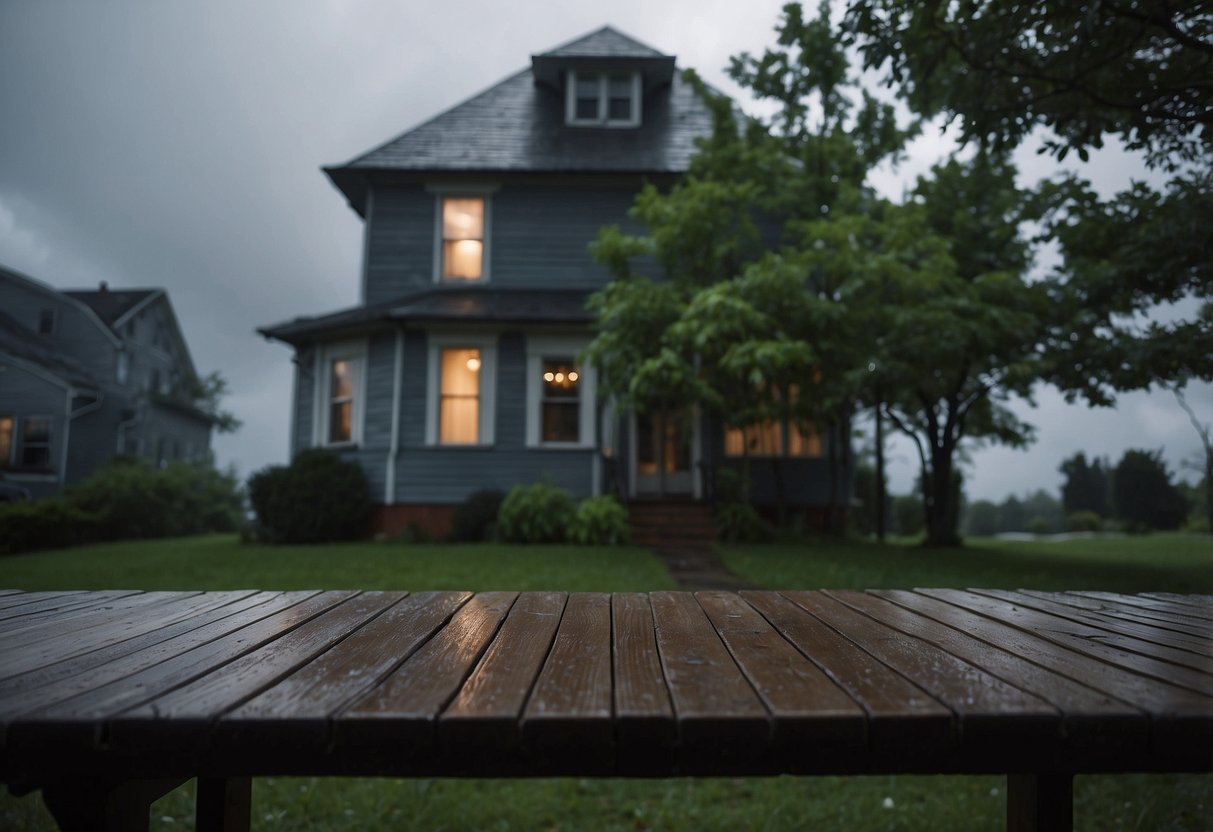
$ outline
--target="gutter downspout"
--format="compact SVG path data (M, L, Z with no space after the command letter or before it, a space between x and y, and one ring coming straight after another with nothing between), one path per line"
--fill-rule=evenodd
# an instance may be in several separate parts
M385 469L385 483L384 498L385 506L394 505L396 497L396 459L399 452L401 411L401 382L403 359L403 328L397 327L395 334L395 344L390 444Z

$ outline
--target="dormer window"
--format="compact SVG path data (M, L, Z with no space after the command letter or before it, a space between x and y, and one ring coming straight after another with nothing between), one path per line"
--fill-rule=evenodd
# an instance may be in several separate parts
M640 125L641 89L639 72L601 72L569 71L567 88L566 121L569 125L578 126L632 127Z

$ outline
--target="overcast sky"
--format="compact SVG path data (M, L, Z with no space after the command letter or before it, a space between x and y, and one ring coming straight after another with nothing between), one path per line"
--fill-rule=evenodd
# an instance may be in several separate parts
M286 462L291 367L289 348L256 336L255 327L356 304L362 223L318 168L348 160L528 65L529 57L608 23L699 70L710 82L753 107L722 72L731 53L759 51L771 41L780 1L693 0L584 3L387 0L77 0L5 0L0 3L0 262L59 288L88 288L105 279L113 288L161 286L168 290L200 373L221 370L233 390L225 405L245 423L238 433L215 438L218 461L246 475L267 464ZM1199 450L1197 434L1169 393L1125 395L1114 412L1068 406L1048 390L1025 416L1039 427L1038 442L1028 451L989 449L974 452L965 490L974 499L1059 487L1058 462L1076 451L1117 459L1125 447L1162 448L1173 470ZM934 130L913 145L910 162L878 176L876 184L893 197L950 147ZM1107 194L1142 170L1131 158L1107 153L1084 170ZM892 490L909 491L918 465L901 443L893 450ZM1025 184L1055 170L1055 165L1027 151L1019 156ZM1213 418L1213 387L1190 390L1189 399L1205 420Z

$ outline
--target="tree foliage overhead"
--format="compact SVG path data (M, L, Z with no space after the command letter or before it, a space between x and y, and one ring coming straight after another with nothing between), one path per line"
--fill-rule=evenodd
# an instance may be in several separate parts
M1074 149L1085 161L1088 149L1102 147L1106 134L1118 136L1130 150L1143 150L1151 164L1172 171L1182 164L1208 158L1213 146L1213 4L1202 0L1089 0L1081 3L1007 2L1003 0L853 0L846 21L855 34L869 67L887 66L890 82L918 114L960 116L963 138L1006 147L1016 146L1038 125L1049 127L1054 135L1046 146L1061 158Z

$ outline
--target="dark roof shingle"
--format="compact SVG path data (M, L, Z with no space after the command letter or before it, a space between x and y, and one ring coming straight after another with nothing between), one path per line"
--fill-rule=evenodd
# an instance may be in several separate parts
M552 57L606 57L613 58L622 57L635 58L668 57L662 53L622 33L609 25L541 54Z
M38 335L4 312L0 311L0 352L35 364L59 378L77 387L91 388L95 389L99 386L92 374L80 363L47 345L44 338Z
M63 294L85 304L104 322L111 327L127 313L136 306L152 296L164 291L160 289L145 289L115 290L106 288L101 290L64 290Z

